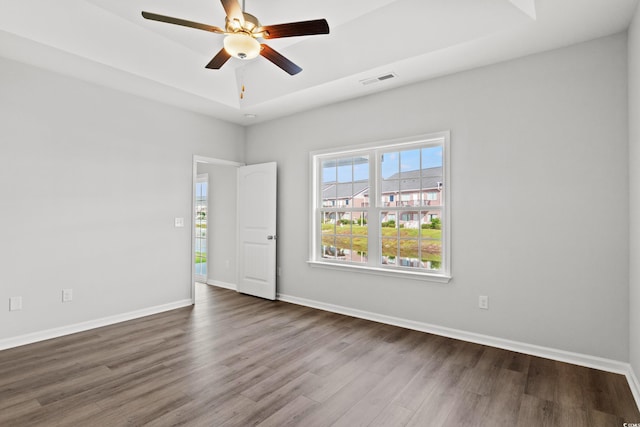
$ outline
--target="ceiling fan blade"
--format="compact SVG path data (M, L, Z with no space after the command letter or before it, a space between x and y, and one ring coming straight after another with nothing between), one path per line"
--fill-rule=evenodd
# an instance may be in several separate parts
M142 16L146 19L162 22L194 28L216 33L224 34L226 32L224 30L218 27L177 18L166 16L148 12L143 11Z
M228 20L231 21L235 20L239 21L242 26L244 26L244 20L243 11L241 6L238 0L221 0L224 9Z
M324 19L320 19L316 20L304 21L297 22L274 25L262 26L259 31L264 31L263 38L269 39L289 37L322 34L328 34L330 30L329 29L328 22Z
M220 69L228 60L231 57L223 47L206 66L205 68L212 69Z
M290 75L294 75L302 71L302 68L295 64L285 57L267 45L265 44L261 44L261 50L260 55L264 57L270 61L274 64L282 69Z

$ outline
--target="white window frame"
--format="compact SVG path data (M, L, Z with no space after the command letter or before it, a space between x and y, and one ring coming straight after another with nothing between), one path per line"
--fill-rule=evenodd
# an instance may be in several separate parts
M311 215L308 264L314 267L336 269L346 271L360 271L366 273L444 283L448 283L451 279L451 219L450 140L450 130L404 138L374 142L365 144L311 152L309 157L311 178L310 207ZM381 212L398 209L382 206L380 185L381 179L379 154L395 150L403 150L412 146L423 146L431 143L443 146L443 179L445 184L442 189L440 211L443 219L442 252L442 267L438 272L395 266L383 266L380 262L380 228L378 224ZM323 258L320 250L321 232L321 219L322 199L321 189L322 179L321 160L333 156L364 155L368 155L370 160L369 187L369 207L365 209L367 213L369 250L367 263L348 262ZM412 210L428 210L429 206L415 206Z

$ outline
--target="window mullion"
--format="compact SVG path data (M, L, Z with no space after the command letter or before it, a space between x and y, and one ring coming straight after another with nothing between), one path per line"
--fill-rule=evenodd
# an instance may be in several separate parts
M368 230L369 237L368 241L369 255L367 264L372 267L378 267L381 258L380 249L380 213L379 204L380 196L379 181L380 171L378 155L378 150L370 150L368 154L370 159L369 172L369 199L368 222L369 225Z
M369 240L368 239L369 254L368 265L374 267L378 267L381 259L380 248L380 208L376 207L371 207L368 214L369 218L368 226Z

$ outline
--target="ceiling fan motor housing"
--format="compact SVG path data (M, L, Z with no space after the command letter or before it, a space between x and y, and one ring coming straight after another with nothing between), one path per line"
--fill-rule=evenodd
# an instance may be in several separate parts
M228 16L225 19L225 28L227 32L233 32L244 31L250 34L256 29L260 27L260 23L258 19L254 16L248 13L243 12L244 21L244 25L236 19L229 20Z
M233 57L243 60L247 60L252 59L258 56L260 52L260 45L252 31L260 27L260 23L256 17L250 14L243 12L244 24L237 19L230 19L227 17L225 21L225 27L228 34L224 40L224 48Z

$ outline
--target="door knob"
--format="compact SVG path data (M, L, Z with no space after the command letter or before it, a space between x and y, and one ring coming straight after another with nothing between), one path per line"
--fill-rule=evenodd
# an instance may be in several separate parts
M268 235L267 238L267 240L276 240L277 238L277 236L275 235Z

